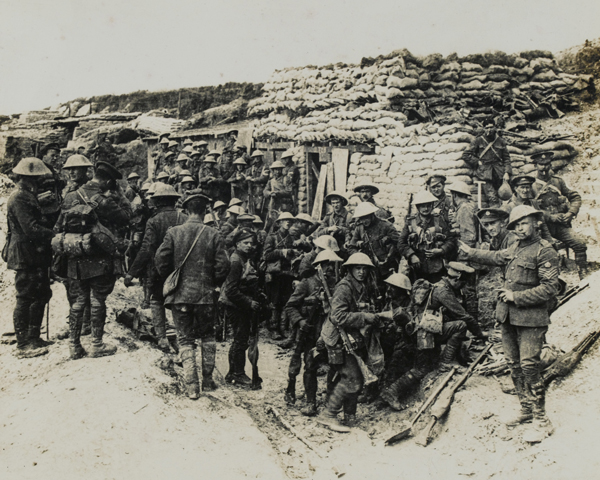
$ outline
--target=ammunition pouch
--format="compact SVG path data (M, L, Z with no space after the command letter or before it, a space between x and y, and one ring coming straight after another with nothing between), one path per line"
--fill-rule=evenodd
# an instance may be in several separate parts
M344 362L344 353L342 345L337 345L332 347L327 345L328 359L328 363L331 365L342 365Z

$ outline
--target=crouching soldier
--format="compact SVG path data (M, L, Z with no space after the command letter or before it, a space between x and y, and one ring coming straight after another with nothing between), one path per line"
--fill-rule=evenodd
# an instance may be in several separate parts
M174 289L165 295L165 306L171 309L176 328L179 347L184 370L184 378L189 399L199 399L199 382L196 365L195 348L195 339L201 339L202 361L202 389L209 391L217 388L212 376L215 365L216 348L215 339L215 290L226 279L230 266L223 240L217 230L207 226L202 223L206 207L211 200L203 194L196 194L187 198L183 205L190 216L184 224L170 228L155 256L155 264L158 272L164 279L175 270L179 269L179 279Z
M296 287L285 308L285 312L291 323L291 328L298 331L298 340L289 365L288 376L288 384L285 395L285 399L288 404L294 404L296 400L296 379L301 369L302 357L304 361L304 373L303 378L306 397L306 407L300 411L307 416L314 416L317 412L316 398L317 392L317 370L320 363L319 358L325 357L324 352L318 352L316 348L318 339L329 308L325 298L324 288L320 271L314 271L313 275L302 280ZM329 292L333 290L335 283L335 263L343 260L331 250L322 250L312 264L316 267L320 266Z
M16 190L10 196L7 206L7 218L8 230L6 244L2 253L3 260L7 262L7 268L15 271L16 304L14 309L13 320L17 343L16 357L29 358L46 354L48 343L40 339L40 331L46 304L51 298L52 292L50 288L49 269L52 258L50 243L53 234L52 230L42 225L42 211L37 198L37 180L51 173L42 161L36 158L23 158L13 170L18 177Z
M350 432L348 424L352 424L355 419L358 397L365 380L357 356L364 362L368 355L361 331L364 327L377 325L381 317L374 312L375 295L368 287L367 276L374 266L368 256L362 253L352 254L343 266L347 269L346 275L338 284L333 295L331 311L323 326L322 336L328 351L329 364L337 371L337 381L332 387L325 410L318 416L317 421L337 432ZM352 353L344 350L343 334L355 340L356 346ZM341 424L336 415L343 409L346 426Z
M511 212L507 229L514 230L519 242L511 245L506 249L495 252L476 250L461 243L460 247L470 260L489 265L504 266L505 287L500 291L496 312L496 320L501 324L503 348L511 371L511 375L521 404L521 411L515 419L508 422L507 426L513 426L534 421L533 428L522 437L529 442L538 442L553 433L553 427L545 412L545 386L541 377L540 364L540 357L544 340L550 321L548 312L554 303L560 287L558 276L559 270L559 262L558 255L550 243L540 237L538 225L542 219L543 213L530 206L522 205L514 208Z

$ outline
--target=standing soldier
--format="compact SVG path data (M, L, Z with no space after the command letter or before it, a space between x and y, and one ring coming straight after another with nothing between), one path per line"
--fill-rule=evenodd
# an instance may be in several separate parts
M348 205L348 200L344 194L340 192L332 192L326 196L325 200L327 204L331 205L332 211L325 215L318 230L315 234L317 236L326 234L333 236L339 245L344 245L349 241L351 236L350 227L352 216L345 207Z
M541 441L553 432L553 427L545 412L545 386L541 377L540 364L540 357L546 333L550 324L549 310L555 303L560 287L558 276L559 272L559 262L558 255L550 243L541 238L536 225L543 213L530 206L523 205L514 208L510 214L508 229L515 231L518 241L505 250L494 252L473 249L463 244L459 245L470 260L485 264L504 267L505 287L500 291L496 312L496 321L501 324L503 348L521 405L521 411L515 419L507 423L508 427L534 421L533 428L523 436L526 441L535 443Z
M198 185L202 192L211 198L223 201L229 201L230 193L223 190L229 189L228 183L221 178L216 159L219 154L215 151L211 152L205 157L199 179L199 183Z
M154 169L151 178L156 176L162 169L166 163L165 158L166 153L167 155L168 149L169 139L165 136L159 141L157 149L153 151L152 155L154 158Z
M360 184L354 188L354 192L357 193L361 201L370 203L377 207L376 216L381 219L391 221L393 224L393 217L390 211L378 205L373 197L380 191L377 187L371 184Z
M482 209L477 212L477 216L487 235L489 250L496 251L506 249L517 239L513 232L506 229L506 225L510 214L506 210L494 208L488 208L486 209Z
M235 232L233 243L235 249L230 258L231 268L223 286L220 301L225 307L226 324L231 325L233 332L233 340L229 352L229 371L225 378L227 382L249 387L253 381L245 374L246 353L250 336L252 315L257 315L261 307L259 300L261 296L259 288L259 275L256 263L254 259L254 253L256 246L256 234L252 229L241 228Z
M347 245L348 252L351 254L361 251L369 256L374 264L377 277L378 284L382 283L384 279L390 275L390 271L397 269L398 266L399 254L397 247L400 237L393 225L377 216L378 207L370 202L362 202L356 208L354 212L354 217L356 223L352 238Z
M482 186L489 206L493 207L500 206L501 202L498 196L498 190L504 181L509 181L512 174L510 155L507 148L507 143L501 136L497 125L493 118L490 117L484 121L484 130L482 135L476 137L464 152L462 158L474 171L474 177L478 180L485 182ZM498 123L503 122L499 118Z
M187 163L189 159L186 154L182 153L178 155L176 161L176 165L171 169L170 173L169 184L175 184L178 182L180 173L187 169Z
M578 192L569 188L563 179L553 174L551 170L551 163L554 153L549 151L540 153L530 156L537 163L537 173L536 180L532 187L540 208L544 213L544 217L552 237L560 241L567 247L573 250L578 271L581 279L588 275L587 252L587 246L582 237L573 231L571 222L577 215L581 206L582 200Z
M301 411L303 415L314 416L317 412L317 371L320 364L316 350L317 342L324 322L330 308L326 301L324 302L324 287L319 273L313 268L313 272L310 277L302 279L295 288L285 307L286 314L289 319L293 330L298 330L298 340L290 361L288 372L288 384L285 395L285 399L288 404L294 404L296 400L296 380L304 360L304 373L303 377L306 399L306 407ZM331 250L323 250L314 260L313 267L320 265L327 284L328 291L333 291L336 281L336 263L343 261Z
M64 200L60 217L55 229L60 233L89 233L86 229L87 225L85 221L77 225L77 220L82 218L80 212L87 207L93 210L93 218L96 218L102 233L93 233L92 237L99 242L92 245L91 250L82 255L68 256L68 277L77 296L71 307L69 320L70 328L70 359L77 359L87 355L81 344L80 338L85 306L90 304L90 314L92 337L90 356L97 357L115 354L117 348L103 343L104 327L106 319L106 299L113 289L120 266L117 248L118 240L117 229L128 227L131 217L131 210L121 208L110 190L110 184L122 178L121 173L113 166L104 162L97 162L93 179L74 192L69 193Z
M293 206L292 213L297 212L299 186L300 176L299 171L293 160L294 154L291 150L286 150L281 157L281 162L283 165L283 169L282 174L288 187L291 191L292 195L292 200Z
M216 350L215 335L216 298L215 291L227 277L230 265L224 246L223 240L216 230L202 223L205 211L210 199L204 195L198 194L187 198L183 206L190 216L183 225L173 227L167 231L164 239L155 256L155 264L158 272L164 279L179 267L179 279L176 289L165 297L165 306L171 309L176 328L179 347L184 370L184 378L189 399L199 399L199 383L196 364L195 339L201 339L202 360L202 388L206 391L214 390L216 385L212 377L215 365Z
M284 211L277 219L276 223L277 231L268 235L265 242L263 253L263 260L266 266L266 292L269 299L272 312L270 323L268 327L274 340L282 340L284 332L281 330L285 323L282 319L282 311L292 293L294 276L292 270L292 262L299 254L293 245L294 238L290 233L290 229L294 220L293 214Z
M455 239L452 235L448 226L441 215L432 212L437 198L427 191L420 191L414 196L413 203L417 209L417 213L406 218L405 224L400 236L398 247L402 256L407 259L412 270L414 278L423 278L434 284L441 279L444 273L443 259L451 257L455 250Z
M239 198L243 204L247 204L248 196L248 187L246 171L247 165L244 159L240 157L233 162L235 170L228 180L231 190L231 198Z
M170 351L170 346L166 334L167 323L164 305L163 288L163 280L158 273L154 265L154 256L162 243L167 231L171 227L183 224L187 218L186 215L175 210L174 206L180 196L172 186L161 184L156 188L152 201L156 207L156 214L147 222L141 247L124 279L124 284L130 287L133 283L133 278L147 277L150 296L150 307L152 311L152 321L157 338L159 348L164 351Z
M249 193L250 193L254 203L253 210L248 205L248 211L257 214L262 214L263 200L263 192L266 184L269 178L269 169L264 164L264 153L260 150L255 150L251 156L251 165L249 170L247 179L249 183Z
M66 185L66 183L59 173L59 147L57 143L52 143L47 146L42 160L50 172L38 180L38 199L42 212L42 222L49 228L53 228L60 214L60 207L62 199L61 193Z
M88 172L90 167L94 165L83 155L76 154L69 157L62 168L67 171L69 180L62 193L63 198L69 193L75 191L88 181Z
M341 329L359 345L354 352L365 361L369 358L361 330L369 326L375 329L381 317L375 312L375 294L369 287L367 280L370 271L374 266L369 257L362 253L354 253L343 266L348 270L345 276L337 285L333 296L330 314L325 321L321 335L327 348L330 365L336 370L338 379L332 388L324 411L317 417L317 421L335 431L344 433L350 431L349 425L354 423L359 393L364 386L364 379L356 357L344 349ZM341 424L337 416L343 410L346 425Z
M140 194L139 187L140 175L133 171L127 178L128 186L125 192L125 197L132 203L136 197Z
M50 244L53 234L52 230L42 225L42 212L37 197L37 183L38 179L51 173L41 160L31 157L22 159L12 171L17 177L17 187L8 200L7 209L7 224L8 230L6 242L2 255L8 269L15 270L16 303L13 314L14 327L17 340L16 357L21 358L29 358L46 354L49 343L42 340L40 334L45 308L52 295L50 286L49 269L52 259L52 254Z
M269 200L268 209L268 215L266 220L268 231L277 215L286 212L292 213L294 208L292 187L287 178L283 176L284 165L281 161L276 161L271 164L270 168L272 176L267 182L263 193L265 201Z
M451 224L450 217L450 213L453 209L452 200L450 196L445 193L445 186L447 178L444 175L435 173L429 177L426 182L427 188L437 200L434 205L434 213L439 213L447 224Z

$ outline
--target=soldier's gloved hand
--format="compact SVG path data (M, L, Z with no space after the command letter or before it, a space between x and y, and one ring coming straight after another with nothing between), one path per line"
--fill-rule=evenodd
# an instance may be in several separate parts
M131 275L127 274L124 278L124 285L127 287L129 287L133 285L133 278Z
M418 269L421 267L421 263L419 258L417 255L413 254L409 258L411 266Z
M255 301L252 301L250 306L251 310L255 312L259 310L260 306L259 302Z

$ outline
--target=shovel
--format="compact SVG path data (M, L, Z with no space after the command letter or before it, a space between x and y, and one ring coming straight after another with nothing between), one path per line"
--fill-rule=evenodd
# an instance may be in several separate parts
M411 436L413 427L422 414L435 400L439 394L449 382L456 371L456 367L452 367L449 373L435 390L423 404L419 410L412 419L409 425L397 434L391 437L385 441L385 445L392 445L402 440Z

